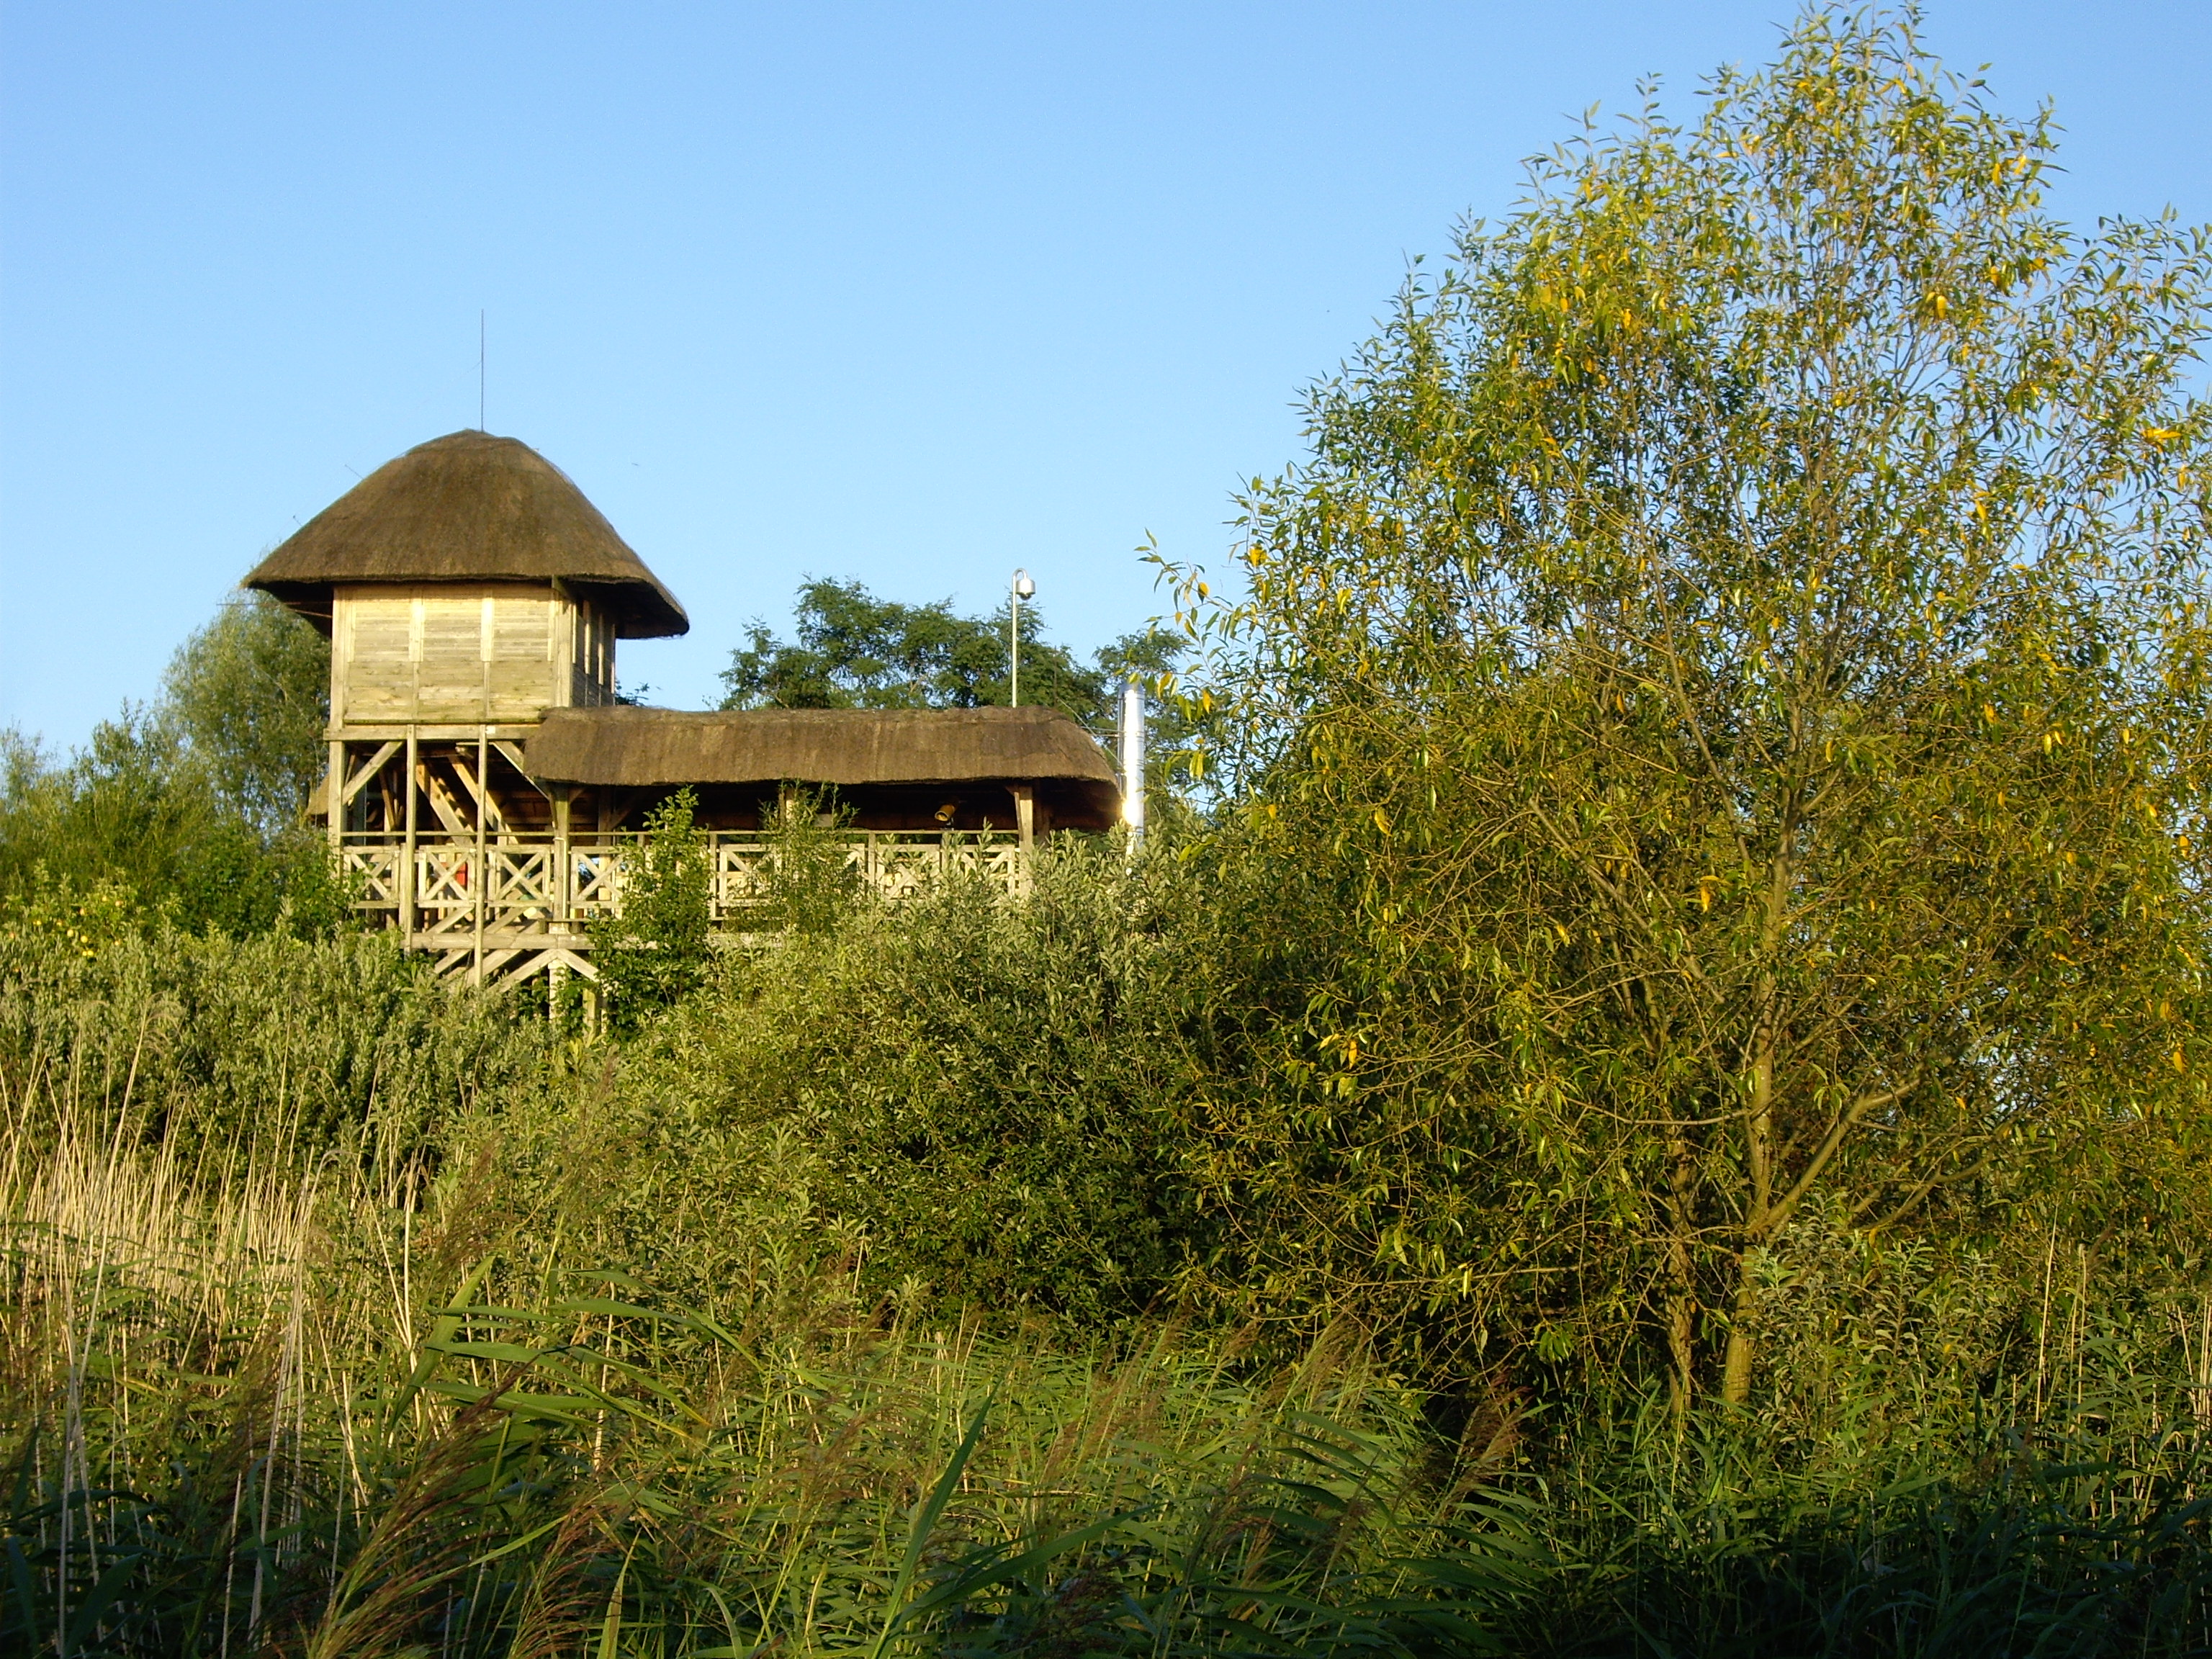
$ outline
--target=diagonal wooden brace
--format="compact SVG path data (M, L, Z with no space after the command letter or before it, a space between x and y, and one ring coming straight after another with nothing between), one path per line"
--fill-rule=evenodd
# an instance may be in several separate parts
M338 804L341 808L349 804L361 791L401 748L401 743L396 740L384 743L368 761L344 782Z

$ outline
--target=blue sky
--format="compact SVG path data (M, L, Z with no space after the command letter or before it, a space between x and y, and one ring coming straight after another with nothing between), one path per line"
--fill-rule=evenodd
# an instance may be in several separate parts
M257 557L373 467L417 441L476 422L478 309L489 313L489 428L528 441L570 473L690 607L690 637L625 647L622 676L673 706L702 706L748 618L783 625L803 575L856 576L887 596L990 607L1018 563L1034 572L1049 631L1086 648L1139 625L1160 605L1131 548L1149 532L1171 556L1218 559L1236 483L1297 454L1297 391L1358 344L1415 253L1443 254L1458 217L1509 208L1528 156L1590 106L1628 106L1639 74L1661 74L1678 110L1715 64L1765 60L1791 9L1782 3L973 5L125 4L10 0L0 6L0 718L63 748L157 682L169 653ZM1927 33L1955 67L1987 64L1997 101L2019 112L2049 96L2068 130L2060 212L2212 215L2212 13L2199 4L1937 4Z

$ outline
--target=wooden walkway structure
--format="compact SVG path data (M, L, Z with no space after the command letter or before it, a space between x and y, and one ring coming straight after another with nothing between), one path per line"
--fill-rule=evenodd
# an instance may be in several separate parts
M619 831L578 838L489 833L481 847L467 837L422 839L413 848L380 831L340 832L337 842L342 871L358 895L356 908L404 933L409 948L436 954L441 967L486 979L522 979L540 972L573 971L593 979L587 928L594 919L620 911L624 884L644 839L642 831ZM949 874L981 878L1009 894L1020 890L1025 869L1024 847L1014 834L853 830L842 835L847 862L863 890L890 901L912 897ZM768 901L775 843L754 833L709 831L705 834L711 921L719 930L745 933Z
M619 908L647 810L679 787L694 789L710 859L714 924L740 933L763 902L775 843L763 831L789 789L804 787L841 810L848 862L866 890L896 900L959 871L1019 890L1038 840L1062 830L1105 830L1119 819L1121 797L1107 755L1073 720L1048 709L761 710L693 714L622 706L615 691L616 641L687 632L684 609L567 477L519 441L466 430L420 446L378 470L271 553L246 578L324 629L332 640L329 770L319 813L362 907L450 969L483 981L574 972L591 979L589 923Z

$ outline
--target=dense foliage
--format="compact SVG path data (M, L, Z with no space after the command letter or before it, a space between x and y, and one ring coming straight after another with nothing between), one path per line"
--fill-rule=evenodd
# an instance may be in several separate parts
M276 833L299 822L325 769L323 737L329 714L329 641L276 599L257 592L228 605L178 652L165 678L164 710L207 771L219 799L267 834Z
M755 622L725 673L725 708L970 708L1006 704L1012 696L1010 606L987 618L959 615L948 600L918 605L878 599L858 582L813 580L801 585L794 603L794 641L780 641L763 623ZM1022 606L1021 691L1025 705L1060 708L1103 738L1115 729L1119 688L1131 676L1152 682L1171 673L1186 649L1183 636L1155 625L1101 648L1089 665L1046 637L1042 611L1033 602ZM1176 710L1161 711L1169 724L1155 743L1170 753L1183 743L1183 727Z
M1194 1006L1176 974L1187 869L1149 868L1136 905L1119 870L1075 860L1049 872L1031 908L959 891L726 963L708 984L622 1048L514 1020L495 995L434 985L374 942L10 936L4 943L0 1378L14 1434L0 1627L9 1642L97 1653L730 1652L772 1640L804 1651L1484 1652L2180 1653L2212 1634L2212 1574L2195 1450L2204 1418L2206 1286L2115 1242L2024 1219L2017 1246L1992 1252L1873 1234L1839 1213L1799 1218L1768 1258L1759 1413L1675 1418L1632 1365L1565 1387L1528 1366L1414 1382L1346 1325L1301 1348L1145 1314L1147 1294L1207 1232L1180 1194L1164 1100L1190 1095L1192 1051L1158 1042ZM326 1074L368 1085L369 1103L252 1110Z
M613 1029L624 1035L634 1034L652 1014L673 1006L703 981L709 957L712 873L703 836L694 829L696 794L687 787L650 810L646 817L646 837L628 869L621 909L595 921L591 930L599 981Z
M0 903L59 902L108 884L188 928L245 936L283 922L293 931L326 931L347 911L319 839L302 828L301 813L322 773L329 675L328 642L275 601L258 596L228 607L178 650L159 702L100 724L85 750L58 763L15 732L0 732Z
M1301 884L1265 924L1309 964L1304 1006L1273 1034L1266 1085L1242 1091L1212 1127L1208 1178L1225 1206L1266 1216L1230 1269L1231 1289L1267 1306L1346 1305L1431 1324L1435 1341L1597 1360L1640 1336L1662 1344L1677 1389L1749 1399L1765 1257L1801 1214L1836 1206L1858 1226L1970 1239L2063 1170L2114 1228L2146 1239L2204 1222L2181 1170L2202 1152L2212 605L2205 556L2212 415L2196 391L2212 253L2170 223L2069 232L2041 210L2051 129L2001 118L1920 54L1909 30L1814 18L1770 71L1719 76L1694 126L1646 116L1558 152L1509 222L1467 230L1453 268L1410 284L1383 333L1310 404L1312 461L1249 497L1243 593L1196 604L1225 721L1240 858Z
M884 905L852 883L833 804L793 789L777 804L762 926L715 940L688 798L656 814L617 920L594 935L608 1020L543 1019L520 995L437 981L380 938L310 925L288 830L314 778L312 637L264 606L229 611L181 654L166 698L61 766L15 749L0 823L0 1644L112 1655L1384 1654L2186 1654L2211 1648L2212 1104L2204 1098L2208 682L2203 247L2168 224L2072 234L2039 210L2050 130L2000 118L1922 54L1907 21L1810 15L1769 70L1722 76L1696 125L1645 118L1540 167L1523 210L1413 286L1367 352L1312 394L1310 462L1249 495L1242 586L1220 597L1185 570L1184 735L1206 738L1212 814L1174 813L1144 848L1060 837L1016 899L957 879ZM815 584L795 647L758 635L732 665L732 699L816 707L991 702L994 625ZM1092 720L1105 682L1066 657L1042 674Z

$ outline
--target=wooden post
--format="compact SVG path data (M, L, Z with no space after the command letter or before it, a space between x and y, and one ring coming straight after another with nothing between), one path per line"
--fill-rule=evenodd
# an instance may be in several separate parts
M1017 894L1026 894L1030 888L1036 825L1036 806L1033 786L1017 784L1009 787L1015 803L1018 836L1018 868L1015 886Z
M416 728L411 725L407 731L404 761L405 778L404 834L402 869L399 885L403 948L412 948L416 926L417 873L416 869L419 745Z
M483 983L488 882L487 834L490 802L488 778L489 732L480 726L477 761L476 854L472 878L474 890L474 954L471 969L472 983Z
M550 930L566 933L571 930L573 899L573 858L571 842L571 820L572 786L556 786L552 799L555 872L550 894L556 927Z
M346 744L343 739L334 739L329 742L329 775L325 787L326 827L330 847L334 857L342 851L346 757Z

